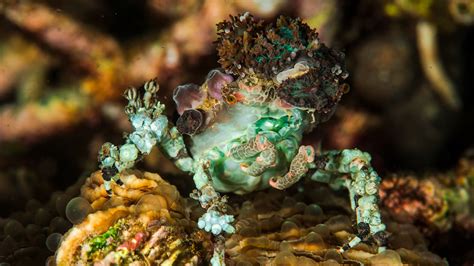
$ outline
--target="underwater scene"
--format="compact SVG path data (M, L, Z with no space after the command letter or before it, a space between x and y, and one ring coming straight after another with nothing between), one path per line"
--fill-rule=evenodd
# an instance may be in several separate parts
M13 0L0 0L0 266L61 265L214 265L474 265L474 0Z

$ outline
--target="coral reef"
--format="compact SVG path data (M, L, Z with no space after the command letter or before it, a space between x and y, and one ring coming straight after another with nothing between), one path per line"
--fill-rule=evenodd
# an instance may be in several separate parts
M121 174L122 186L111 183L112 198L107 194L101 172L97 171L87 178L81 179L65 193L59 193L52 196L49 204L42 206L37 200L27 203L27 212L2 221L1 225L7 237L2 235L2 260L17 265L31 265L32 261L43 260L59 246L53 259L60 265L72 261L132 264L135 260L157 265L167 261L177 263L187 261L196 264L202 259L208 261L212 254L211 235L198 229L197 219L205 212L197 203L190 199L181 198L176 188L156 174L136 171L126 171ZM377 250L362 242L342 255L335 251L357 232L352 225L350 205L343 194L309 180L300 184L294 189L285 191L267 190L252 193L243 197L231 196L229 204L236 219L235 224L236 232L225 239L226 261L230 265L242 263L251 264L272 264L295 265L302 263L313 264L324 262L378 264L418 264L445 265L445 261L428 251L428 242L422 234L427 232L423 227L421 232L395 208L386 202L391 199L397 199L399 195L390 198L384 195L391 179L382 182L381 196L384 209L393 214L383 216L390 236L387 244L388 250L377 255ZM462 186L469 184L473 169L471 156L460 161L456 183ZM469 210L463 202L459 202L448 209L452 214L454 210ZM452 180L448 174L437 180ZM35 218L28 215L36 209ZM458 226L466 225L461 218ZM459 212L458 217L466 217L464 213ZM431 226L439 224L432 221Z

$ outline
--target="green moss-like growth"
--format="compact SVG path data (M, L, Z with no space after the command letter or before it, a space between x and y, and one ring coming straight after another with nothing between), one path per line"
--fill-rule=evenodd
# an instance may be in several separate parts
M93 255L97 255L98 251L100 253L106 254L111 251L115 249L118 244L119 240L120 233L122 229L125 221L121 219L111 227L104 233L100 235L96 236L92 238L87 242L90 247L90 251L88 253L88 257L91 258L96 257Z

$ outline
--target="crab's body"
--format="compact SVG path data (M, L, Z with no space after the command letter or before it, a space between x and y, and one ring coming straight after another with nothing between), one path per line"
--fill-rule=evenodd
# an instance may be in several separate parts
M212 177L212 185L217 191L241 194L263 189L268 187L270 178L277 176L282 176L288 172L289 165L296 154L303 135L305 124L305 113L296 109L282 109L272 103L268 105L254 106L238 103L233 105L229 105L219 111L215 120L204 132L191 137L190 153L196 161L206 161L210 163L208 170ZM253 163L258 156L257 154L248 158L236 159L230 155L233 148L254 139L259 134L264 136L276 145L278 153L273 166L257 176L248 174L244 169Z
M234 232L232 216L226 214L226 200L217 192L229 192L244 194L271 186L277 189L285 189L309 174L312 168L311 179L329 184L333 187L346 187L349 191L351 206L356 215L359 234L340 250L347 250L361 241L374 240L380 246L384 246L385 226L380 218L377 193L380 179L370 164L370 155L356 149L339 151L317 152L312 146L301 145L303 134L309 132L332 115L341 97L347 90L347 85L342 82L349 76L344 67L344 54L320 44L316 32L300 21L282 17L274 24L265 25L246 13L218 24L219 38L217 44L222 70L212 70L202 85L186 84L177 87L172 95L180 116L174 127L163 113L165 106L158 101L156 94L158 87L154 81L147 82L141 95L134 87L126 92L126 97L129 101L126 111L135 130L127 137L126 144L119 148L109 143L103 145L99 158L107 190L108 181L117 177L117 173L134 165L144 155L148 154L155 144L182 170L192 174L197 189L191 196L199 201L208 212L198 221L198 226L215 235ZM217 248L213 263L217 263L223 256L222 250Z

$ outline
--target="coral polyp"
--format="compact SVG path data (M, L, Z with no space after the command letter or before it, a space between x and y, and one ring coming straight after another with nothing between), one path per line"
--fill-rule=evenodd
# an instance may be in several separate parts
M124 108L135 131L126 136L126 143L118 148L109 142L103 145L99 157L106 190L111 191L110 179L121 183L120 172L132 167L156 145L182 170L192 174L197 189L191 194L207 211L199 221L198 226L215 235L218 243L222 232L233 233L232 216L227 213L226 197L221 196L220 192L243 194L270 187L282 190L288 188L304 177L327 183L336 188L346 187L349 191L351 206L356 215L358 234L339 249L344 252L362 241L372 242L383 252L386 238L385 227L380 217L377 194L380 178L370 165L371 155L358 150L320 151L311 146L301 145L303 135L330 118L347 87L344 81L348 75L345 69L343 53L327 47L319 41L317 32L298 19L281 17L274 23L267 24L245 13L218 24L217 48L223 69L212 70L202 85L187 84L177 87L173 95L180 116L176 126L164 115L165 107L158 99L157 92L159 88L155 81L146 82L140 90L131 87L125 94L129 104ZM216 244L214 263L223 262L222 244Z

